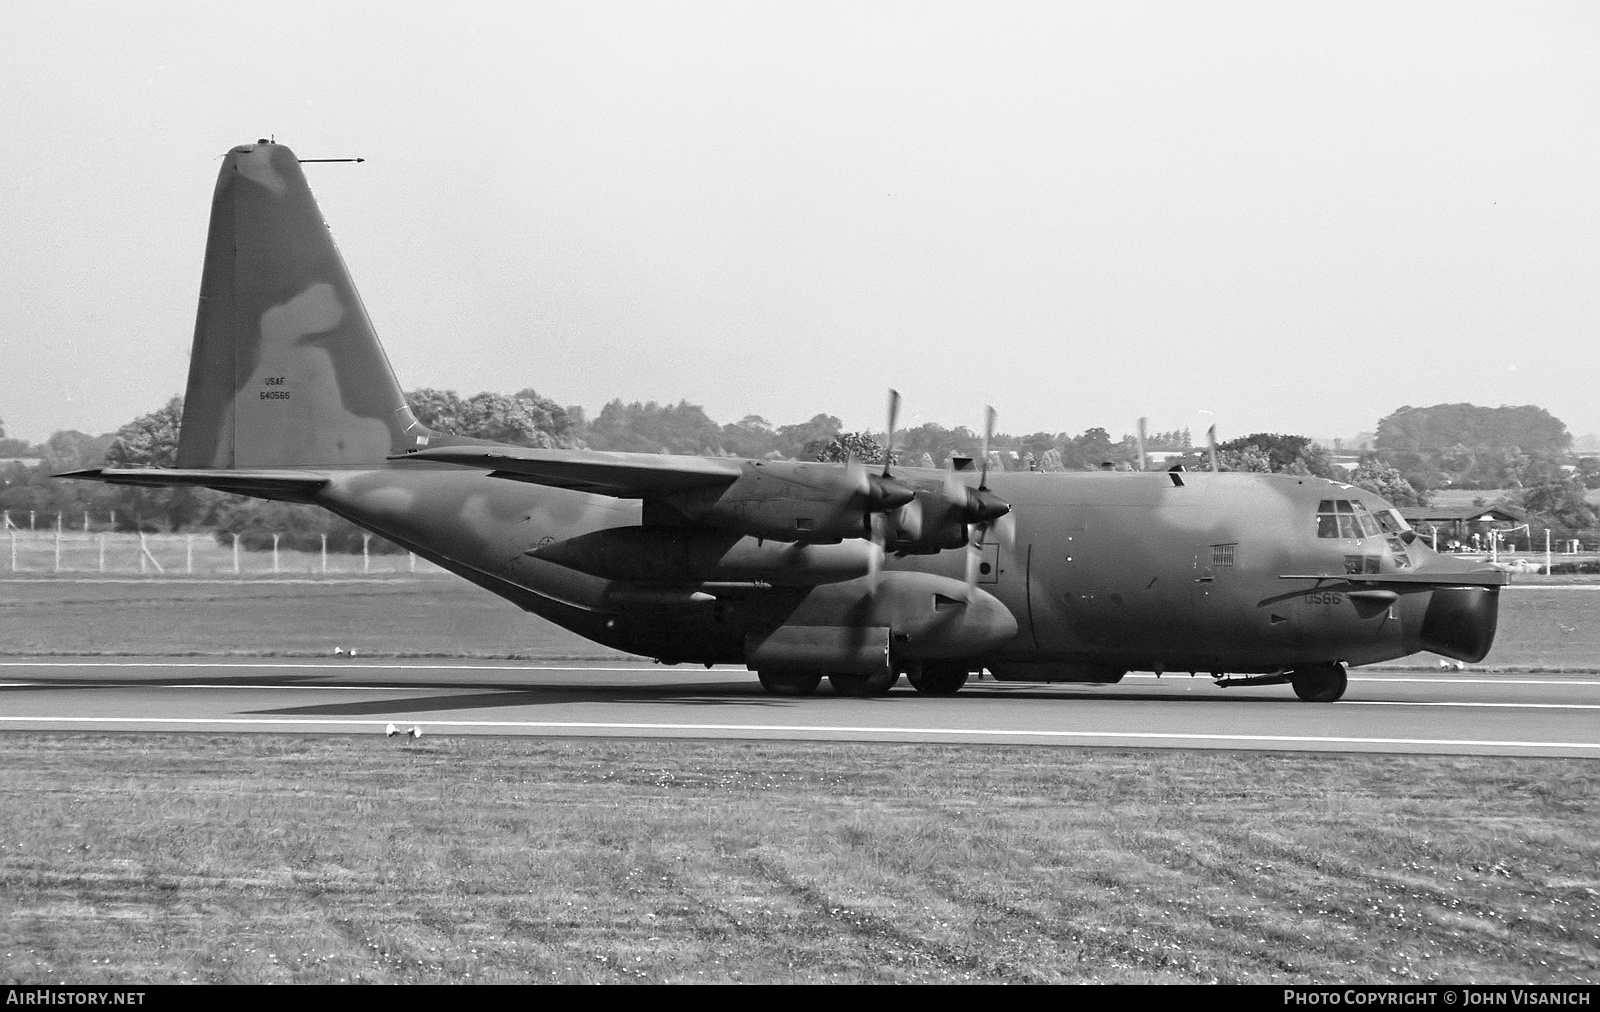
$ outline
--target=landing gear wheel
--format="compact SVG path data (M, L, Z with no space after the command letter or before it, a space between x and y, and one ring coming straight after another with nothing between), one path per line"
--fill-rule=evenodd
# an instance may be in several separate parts
M758 679L765 690L773 695L792 697L807 696L813 694L821 683L821 674L814 672L802 672L758 670Z
M1291 671L1289 677L1295 693L1299 699L1309 702L1333 702L1341 698L1346 690L1348 681L1345 667L1341 664L1334 664L1310 666Z
M847 673L831 673L828 677L835 692L841 695L862 698L886 695L898 680L898 673L891 670L882 670L866 675Z
M950 696L955 694L965 685L969 674L964 665L938 664L926 664L911 666L906 672L908 679L915 690L922 694L934 696Z

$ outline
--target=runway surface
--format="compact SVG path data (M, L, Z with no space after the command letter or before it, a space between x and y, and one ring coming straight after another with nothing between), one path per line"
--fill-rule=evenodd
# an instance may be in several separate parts
M1300 703L1287 686L1218 688L1202 677L1131 675L1117 685L1046 685L973 681L955 698L922 697L903 682L885 698L851 699L821 691L803 700L768 696L748 671L625 664L448 661L121 659L0 660L0 729L381 735L388 724L429 735L506 735L981 743L1136 747L1600 757L1600 678L1593 675L1506 675L1459 672L1353 671L1345 700L1334 704Z

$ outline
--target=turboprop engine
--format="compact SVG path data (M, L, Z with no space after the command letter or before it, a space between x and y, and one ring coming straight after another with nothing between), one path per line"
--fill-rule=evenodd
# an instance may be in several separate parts
M531 550L526 555L608 580L656 585L742 582L786 586L809 586L853 580L868 575L881 561L882 551L868 541L856 540L833 544L806 544L769 541L738 533L669 527L629 527L603 530Z

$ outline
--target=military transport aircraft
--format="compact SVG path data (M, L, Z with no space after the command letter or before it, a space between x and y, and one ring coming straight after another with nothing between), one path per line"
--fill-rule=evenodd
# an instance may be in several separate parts
M1001 472L957 458L944 469L523 448L430 431L412 415L292 150L264 140L227 153L214 194L176 469L91 469L62 476L142 486L186 485L323 507L545 618L605 645L665 662L745 663L775 695L809 695L824 677L846 696L885 693L903 673L920 693L952 694L981 669L1004 681L1115 682L1128 671L1209 673L1222 685L1288 683L1302 700L1336 701L1346 689L1346 668L1425 650L1477 662L1491 648L1504 573L1474 569L1428 550L1390 504L1356 487L1306 476L1206 471Z

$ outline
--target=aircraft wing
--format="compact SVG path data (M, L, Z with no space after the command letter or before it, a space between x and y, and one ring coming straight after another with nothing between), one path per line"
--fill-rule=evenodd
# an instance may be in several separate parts
M1400 585L1463 586L1504 586L1510 583L1509 574L1498 570L1483 570L1462 572L1432 571L1423 570L1368 574L1329 573L1325 574L1281 574L1279 579L1310 579L1351 583L1360 583L1381 586L1385 584Z
M488 469L493 476L621 498L644 498L730 484L742 474L741 463L735 459L678 455L525 448L498 446L492 449L471 446L441 447L393 456L389 460L416 460L438 462Z
M97 468L56 474L52 477L106 482L114 484L150 487L185 486L207 487L222 491L276 498L286 495L313 491L329 482L328 473L274 469L248 470L219 469Z

